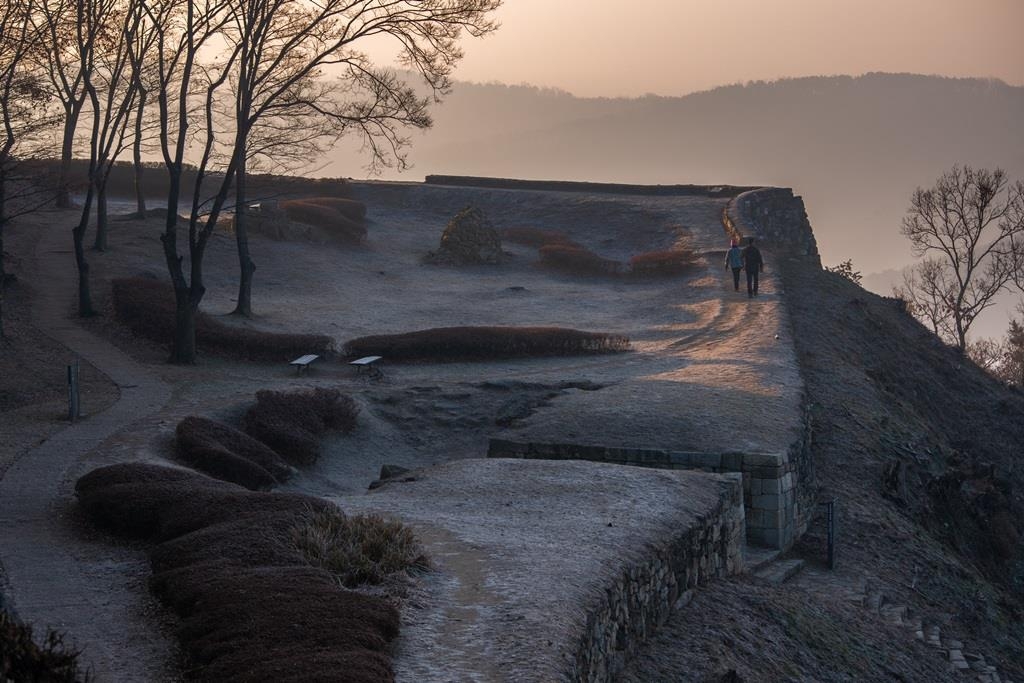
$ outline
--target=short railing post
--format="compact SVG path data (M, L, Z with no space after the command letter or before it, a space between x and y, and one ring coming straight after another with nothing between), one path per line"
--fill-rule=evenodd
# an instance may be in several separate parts
M834 570L836 566L836 548L838 520L837 500L834 498L825 503L826 509L827 531L827 565L830 570Z
M67 368L68 393L69 405L69 419L73 424L80 416L79 372L79 361L75 359Z

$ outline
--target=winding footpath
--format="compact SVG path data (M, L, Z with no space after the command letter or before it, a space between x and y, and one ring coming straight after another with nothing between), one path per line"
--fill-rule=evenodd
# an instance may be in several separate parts
M72 237L59 218L41 234L36 249L37 268L31 282L34 290L33 323L42 331L108 376L119 388L119 398L111 407L65 428L21 456L0 479L0 558L6 579L5 596L19 617L41 633L48 627L66 634L66 642L83 652L80 659L98 681L165 680L173 654L173 645L144 616L153 607L143 585L132 591L124 591L125 576L138 576L146 561L141 552L87 540L73 528L74 482L67 479L79 462L111 436L162 409L171 396L171 388L154 373L102 339L77 326L68 316L76 295L76 269L69 248Z

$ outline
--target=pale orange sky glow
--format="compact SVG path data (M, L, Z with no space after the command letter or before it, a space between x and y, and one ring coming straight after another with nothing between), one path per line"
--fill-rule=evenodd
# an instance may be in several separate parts
M1024 85L1024 0L507 0L497 15L503 27L485 39L464 41L466 56L456 72L457 79L484 82L525 83L560 88L582 96L680 95L729 83L823 74L859 74L871 71L908 72L954 76L995 77L1015 85Z

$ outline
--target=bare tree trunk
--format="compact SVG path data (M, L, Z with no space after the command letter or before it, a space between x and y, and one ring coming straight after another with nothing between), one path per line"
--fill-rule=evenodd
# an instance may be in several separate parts
M4 297L7 280L7 276L5 268L4 241L4 233L7 220L6 215L6 175L3 169L2 162L0 162L0 339L5 338L3 319L3 311Z
M246 216L247 212L246 195L246 164L244 152L242 152L235 181L236 196L235 217L234 225L240 269L239 289L236 307L232 314L252 317L251 294L253 274L256 268L250 257L247 233Z
M108 229L109 225L108 216L107 193L107 179L103 178L97 183L96 190L97 214L96 232L93 249L102 252L106 251L108 246Z
M133 156L134 186L136 197L138 219L145 218L147 209L142 183L144 168L142 161L142 130L147 91L139 86L139 100L135 123L135 133L133 143Z
M89 183L79 223L73 230L74 250L78 274L78 300L79 316L84 317L92 317L96 314L92 304L89 283L89 273L90 267L85 257L84 238L88 224L94 192L92 183Z
M174 364L194 364L196 356L195 316L197 310L191 304L188 287L181 291L175 290L176 299L175 328L171 356L169 361Z
M67 209L72 206L69 190L74 139L78 121L84 102L84 97L80 100L74 100L65 104L65 115L60 165L56 201L57 208Z
M189 286L184 277L182 259L178 254L176 241L178 216L177 211L180 197L181 181L181 170L171 168L169 172L169 187L167 205L166 227L161 239L168 268L172 281L176 302L175 328L169 362L173 364L194 364L196 356L195 327L195 314L198 304L192 305Z

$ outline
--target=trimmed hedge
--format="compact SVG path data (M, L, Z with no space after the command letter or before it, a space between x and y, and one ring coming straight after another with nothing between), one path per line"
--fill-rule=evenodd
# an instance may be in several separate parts
M78 668L77 659L80 653L69 648L64 644L62 635L49 630L41 645L34 640L32 627L20 622L4 610L0 610L0 681L39 681L76 683L87 678Z
M311 353L323 355L330 353L333 341L327 335L274 333L227 325L198 310L195 321L197 346L201 349L236 358L266 361L288 361L300 355ZM168 344L173 340L175 320L175 298L172 286L167 283L146 278L124 278L111 280L113 305L116 317L135 334L159 343Z
M529 356L580 355L621 352L629 349L629 339L624 336L607 333L588 332L558 327L458 327L436 328L399 334L366 336L351 340L344 345L343 353L349 357L380 355L392 360L458 360Z
M320 228L338 240L350 244L360 244L366 239L367 231L360 218L350 217L360 213L354 205L359 203L348 200L336 200L348 202L342 211L335 202L321 203L327 201L327 198L314 198L280 201L279 206L286 214L290 220ZM361 210L365 216L365 206Z
M129 529L161 543L150 550L154 573L149 588L182 618L177 633L196 679L232 681L341 681L364 683L394 680L387 652L390 642L398 635L399 617L396 607L383 598L341 589L334 573L311 566L291 537L317 515L338 516L342 511L322 499L304 495L252 492L187 471L138 463L129 463L96 469L77 481L76 492L89 517L106 528Z
M547 244L539 249L540 264L544 267L576 275L599 276L615 276L623 273L625 269L624 265L620 262L605 258L577 244Z
M205 418L190 416L178 423L176 430L176 447L180 458L197 469L213 476L253 489L267 489L286 480L294 473L294 469L286 463L270 448L260 441L229 425Z
M256 393L257 403L248 410L243 420L244 431L271 447L290 463L306 465L311 464L320 456L320 437L329 430L349 432L355 428L359 407L352 398L333 389L316 388L310 391L288 392L261 390Z
M578 246L575 242L562 233L553 231L529 227L514 227L504 229L501 233L501 239L514 243L536 248L554 244L560 244Z
M367 206L363 203L352 199L336 197L307 197L299 200L306 203L327 207L340 213L351 220L359 222L365 220L367 212Z
M678 275L684 273L694 265L694 254L690 251L683 249L653 251L634 255L629 262L631 275L635 277L662 277Z

